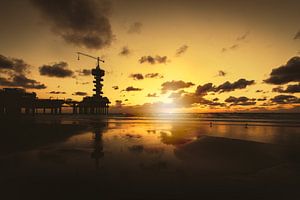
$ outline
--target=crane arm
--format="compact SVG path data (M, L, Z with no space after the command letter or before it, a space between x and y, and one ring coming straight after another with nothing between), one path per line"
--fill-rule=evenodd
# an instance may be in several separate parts
M104 60L102 60L98 57L95 57L84 53L78 52L77 51L78 57L78 61L79 59L79 55L81 55L92 58L92 59L96 59L98 62L99 64L99 60L100 61L104 63Z

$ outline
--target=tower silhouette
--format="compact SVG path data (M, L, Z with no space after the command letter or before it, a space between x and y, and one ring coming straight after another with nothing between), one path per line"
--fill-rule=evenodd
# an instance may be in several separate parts
M110 102L108 98L102 96L103 92L102 93L103 83L102 85L103 78L101 78L105 75L105 71L100 68L100 64L98 63L103 62L104 64L104 60L102 60L98 57L95 57L84 53L78 52L77 51L78 57L79 60L79 55L83 55L90 58L97 60L97 65L91 72L94 77L94 82L93 80L94 86L93 91L95 92L92 97L87 96L83 98L83 99L78 105L79 110L79 114L108 114L108 110ZM74 106L73 107L73 113L77 113L77 109L76 105Z
M100 68L99 63L95 69L92 69L92 74L94 77L94 82L93 80L94 85L94 89L92 90L96 93L92 96L97 97L101 97L103 93L102 90L103 84L101 82L103 81L102 77L105 75L105 71L101 69Z

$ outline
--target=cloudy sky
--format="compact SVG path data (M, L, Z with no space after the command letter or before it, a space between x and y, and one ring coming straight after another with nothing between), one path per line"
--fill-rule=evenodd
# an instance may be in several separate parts
M40 98L71 98L80 101L84 95L92 95L93 86L90 71L96 64L95 60L85 57L77 60L77 51L100 57L106 61L101 66L106 72L104 79L104 95L108 97L112 103L112 110L118 112L185 112L248 111L299 111L300 73L300 2L296 0L254 0L250 1L230 0L226 1L218 0L204 1L188 0L48 0L2 0L0 4L0 87L21 87L37 93Z

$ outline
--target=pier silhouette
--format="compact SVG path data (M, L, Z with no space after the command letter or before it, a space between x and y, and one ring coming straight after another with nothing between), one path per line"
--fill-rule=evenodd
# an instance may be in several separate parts
M78 51L78 55L84 55L92 58L97 59L97 66L92 70L92 74L94 78L94 90L94 95L84 97L82 101L78 101L59 99L41 99L37 97L36 93L33 92L31 93L26 92L25 89L19 88L6 88L0 89L0 115L11 116L18 116L22 114L30 115L41 114L47 114L58 115L62 114L62 107L72 107L72 114L89 114L104 115L108 115L109 104L111 103L108 98L102 96L103 92L102 91L103 84L102 83L105 72L104 70L100 68L99 62L101 61L98 56L97 58L86 54L80 53ZM42 110L42 112L38 111Z

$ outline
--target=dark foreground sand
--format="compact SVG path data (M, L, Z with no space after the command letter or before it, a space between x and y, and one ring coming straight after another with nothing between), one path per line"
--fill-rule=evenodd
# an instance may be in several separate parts
M74 134L78 134L82 132L87 129L87 124L71 124L51 123L38 123L33 119L29 119L23 120L16 118L18 119L0 119L0 138L1 136L0 145L0 156L9 154L14 152L18 152L33 149L50 143L54 143L66 139Z
M52 144L62 143L70 137L88 130L95 126L99 128L107 125L100 123L80 123L68 124L31 122L19 122L12 126L8 122L2 123L0 155L0 199L299 199L300 171L299 146L275 144L271 144L220 137L200 136L193 140L173 147L173 155L178 165L172 165L167 161L160 159L147 163L152 157L142 157L145 147L140 144L137 136L134 140L136 145L128 148L128 152L134 152L134 159L128 160L120 156L113 162L108 162L116 152L105 152L104 161L109 164L102 169L90 170L81 166L92 155L83 148L62 146L63 148L54 147ZM113 128L132 140L134 133L126 133L126 128ZM130 162L140 161L138 170L132 168ZM39 160L32 160L37 151ZM134 125L137 131L140 125ZM106 127L107 131L113 129Z

